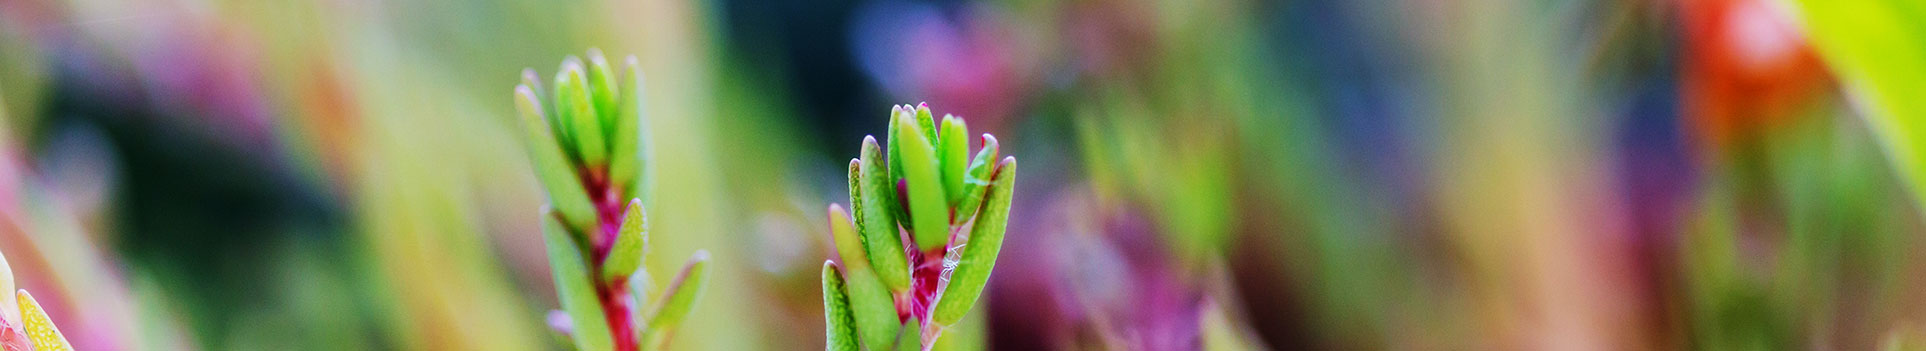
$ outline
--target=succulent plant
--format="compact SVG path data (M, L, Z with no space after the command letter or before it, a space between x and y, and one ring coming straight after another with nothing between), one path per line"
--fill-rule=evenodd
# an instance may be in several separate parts
M1015 157L998 158L998 141L990 134L981 135L981 147L971 158L967 127L962 119L951 115L936 121L927 105L894 107L886 147L871 136L862 141L860 157L849 162L850 212L835 203L829 206L830 227L842 264L830 259L822 268L828 350L895 350L928 349L948 326L958 323L980 297L1001 248L1008 219L1016 169Z
M670 285L653 292L649 273L641 266L647 247L647 221L644 210L648 149L643 139L643 92L638 60L632 55L625 60L625 74L617 75L598 49L589 49L586 62L573 56L565 59L546 94L533 69L523 70L523 83L515 88L515 101L527 133L527 148L540 182L546 188L550 203L543 211L543 233L561 309L551 313L550 324L569 336L577 350L628 350L659 349L667 342L669 333L687 316L705 282L707 251L697 251Z

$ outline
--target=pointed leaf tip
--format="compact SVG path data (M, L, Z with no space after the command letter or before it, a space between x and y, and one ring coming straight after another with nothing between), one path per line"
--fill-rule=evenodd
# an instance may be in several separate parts
M532 68L524 68L521 73L521 77L522 85L529 87L534 94L534 96L541 96L540 93L544 90L540 82L540 75Z
M991 183L991 173L996 166L995 161L999 151L998 140L993 136L987 133L982 135L982 147L964 172L961 198L956 201L954 207L956 214L952 219L952 223L958 225L964 224L974 219L982 204L986 189Z
M663 294L652 306L646 329L642 331L641 344L645 350L659 350L664 348L673 333L687 317L701 295L707 280L707 264L710 258L709 252L705 250L697 250L691 257L676 278L663 290Z
M854 226L851 217L840 204L831 203L828 209L828 218L832 236L832 241L844 264L854 267L869 267L868 258L864 248L861 243L861 239Z
M675 280L666 287L662 299L658 301L649 329L672 329L683 321L697 302L706 283L710 253L705 250L697 250L691 257Z
M917 127L931 143L934 146L937 139L938 126L933 114L926 103L918 103L914 110L914 121Z
M632 199L628 205L619 227L615 241L603 263L602 280L608 282L614 282L630 276L641 266L646 248L648 232L646 214L640 199Z

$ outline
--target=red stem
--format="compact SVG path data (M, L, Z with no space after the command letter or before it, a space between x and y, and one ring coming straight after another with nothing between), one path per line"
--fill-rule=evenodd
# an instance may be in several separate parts
M603 285L598 287L597 292L613 337L615 350L628 351L634 351L639 350L639 342L634 324L634 300L630 297L625 278L621 281Z
M602 267L618 235L625 210L619 191L610 186L605 167L595 166L589 168L582 178L588 194L593 196L600 223L600 235L595 235L592 243L593 251L590 266L591 277L596 283L596 293L614 341L614 351L639 351L638 329L634 322L635 302L630 293L626 277L608 281L601 278Z

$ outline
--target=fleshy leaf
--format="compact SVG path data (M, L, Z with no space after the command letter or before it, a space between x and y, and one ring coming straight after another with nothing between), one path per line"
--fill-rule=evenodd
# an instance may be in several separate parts
M575 143L574 147L583 164L591 167L605 165L608 151L604 134L583 67L579 60L567 60L556 78L556 100L558 104L557 110L562 115L557 119L565 122L569 134Z
M568 163L567 157L541 112L542 108L533 90L526 85L516 87L515 98L527 139L526 141L530 159L540 181L548 193L551 205L560 212L570 226L576 228L595 228L598 220L595 210L577 176L574 167ZM583 237L584 243L589 238Z
M528 87L531 91L533 96L553 96L551 95L546 95L539 76L537 72L531 68L525 68L522 72L522 85ZM537 104L537 107L548 108L544 110L540 110L538 116L543 116L545 123L553 124L555 121L545 119L556 116L556 112L552 109L553 105L547 105ZM561 136L556 135L552 136L557 140L561 140ZM543 128L546 130L550 128Z
M614 126L616 117L619 113L617 108L619 92L616 82L617 74L601 51L597 48L590 48L587 52L587 82L592 101L598 114L598 124L606 128ZM614 131L605 129L605 133ZM604 140L613 140L612 136Z
M965 173L961 200L954 206L956 214L952 220L953 224L961 225L970 221L980 209L985 193L986 188L990 185L990 173L998 156L999 148L997 138L987 133L982 135L982 148L974 158Z
M916 125L917 121L900 117L896 122L905 135L899 142L902 147L902 167L907 184L907 200L913 237L920 250L927 251L940 248L947 244L949 234L948 225L949 212L941 181L934 147L922 128Z
M659 349L666 342L668 333L672 332L687 316L697 302L706 283L707 264L710 256L706 250L698 250L690 259L676 279L663 290L663 296L652 310L652 316L642 343L650 349Z
M641 148L641 128L645 98L639 62L634 56L629 56L624 63L627 74L623 78L620 107L613 124L615 130L612 136L612 143L609 173L611 178L611 184L625 191L624 197L642 197L640 184L646 155Z
M30 294L25 289L19 289L16 293L22 320L22 327L36 351L72 351L73 347L68 342L47 314Z
M1016 163L1014 157L1007 157L998 165L993 176L994 183L987 192L987 199L981 214L974 225L959 258L953 253L946 260L945 265L953 265L943 291L938 298L933 318L938 325L951 325L961 319L972 307L983 290L996 261L1003 241L1008 218L1016 171Z
M832 261L825 261L822 271L822 290L824 301L826 340L826 351L860 351L859 340L854 329L854 321L844 289L845 284L836 264Z
M928 108L927 103L919 103L914 109L914 114L917 130L921 131L926 139L930 142L933 147L938 139L938 126L933 116L932 111Z
M913 118L913 108L907 105L899 105L893 107L887 123L889 125L884 146L884 150L887 161L884 165L890 176L888 178L891 191L894 192L896 182L905 178L902 167L902 145L903 133L909 132L901 129L897 121L904 118ZM902 206L892 206L890 210L894 211L898 219L907 218L907 214L903 213Z
M571 161L579 163L581 156L578 149L574 126L575 120L571 117L574 112L573 99L562 99L562 87L570 67L581 67L580 59L574 56L569 56L564 58L551 81L552 85L549 89L545 91L546 102L549 106L548 117L557 139Z
M848 298L856 328L869 350L887 350L899 329L900 323L891 294L871 269L859 241L858 235L847 212L839 205L831 204L829 210L829 220L833 239L846 267L846 279Z
M959 203L965 195L964 188L964 173L970 161L968 151L969 143L967 139L968 131L967 126L961 118L947 115L943 119L939 135L938 150L940 169L940 175L947 196L946 203L952 206Z
M563 309L569 314L573 329L570 335L578 350L609 350L612 346L612 336L595 290L581 246L571 239L568 230L551 211L543 220L543 233L557 294Z
M862 243L861 250L865 251L872 269L891 291L900 292L908 290L910 280L906 254L903 249L896 214L892 209L898 207L894 183L882 163L883 152L873 137L865 137L861 150L861 159L853 161L850 175L851 183L852 205L856 211L855 216Z
M602 280L612 282L630 276L639 269L643 259L648 237L646 215L640 199L632 199L628 205L614 241L607 256L603 262Z

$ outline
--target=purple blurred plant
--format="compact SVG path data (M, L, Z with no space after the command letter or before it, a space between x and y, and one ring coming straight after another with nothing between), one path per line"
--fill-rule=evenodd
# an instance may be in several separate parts
M1014 156L998 160L998 141L988 133L981 136L982 146L973 159L969 155L968 129L961 118L946 115L938 124L928 107L902 105L892 109L887 150L872 137L863 140L860 157L849 162L849 182L853 215L836 203L829 206L830 227L843 264L828 261L822 269L828 350L929 350L945 328L959 322L981 295L1001 248L1008 219L1016 167Z
M543 212L543 233L562 310L551 313L550 324L570 336L575 347L582 350L659 350L692 308L705 282L707 251L697 251L670 285L658 292L651 290L650 276L642 265L648 234L643 206L647 185L648 146L643 140L643 94L638 60L632 55L625 60L626 74L618 76L598 49L589 49L587 62L572 56L562 61L548 105L541 98L544 91L533 68L523 71L523 83L515 88L515 100L528 135L528 149L535 169L551 200ZM647 301L646 311L638 306Z

